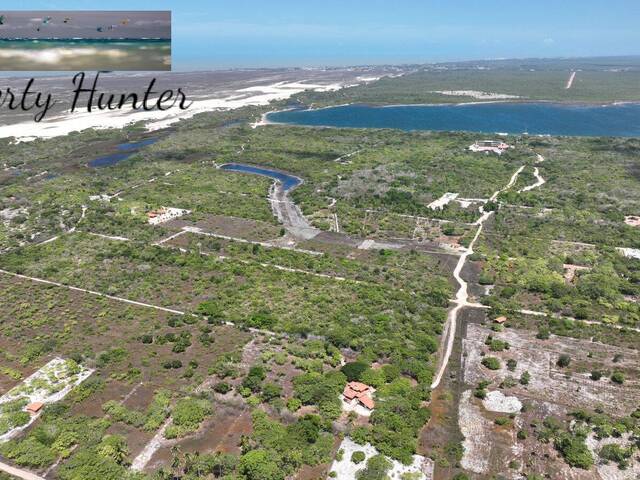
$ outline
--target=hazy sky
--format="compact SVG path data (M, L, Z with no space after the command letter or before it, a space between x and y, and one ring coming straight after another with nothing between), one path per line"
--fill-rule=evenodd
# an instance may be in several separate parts
M12 9L136 9L173 10L173 69L184 70L235 67L345 65L372 63L406 63L489 58L623 55L640 54L640 1L635 0L300 0L113 0L104 3L92 0L44 0L40 1L15 1L10 4Z
M171 38L171 19L170 12L147 11L143 12L127 12L111 11L107 12L91 11L40 11L36 10L26 11L0 11L0 15L4 16L3 23L0 27L0 38L99 38Z

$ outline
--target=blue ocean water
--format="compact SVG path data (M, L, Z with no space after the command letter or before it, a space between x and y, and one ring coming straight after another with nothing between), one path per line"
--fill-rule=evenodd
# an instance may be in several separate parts
M300 184L301 180L294 176L266 168L252 166L248 165L231 163L223 165L220 168L224 170L255 174L269 177L277 180L281 182L285 191L286 191Z
M489 133L501 132L515 134L527 133L532 134L574 136L612 136L631 137L640 136L640 104L626 104L601 106L546 103L485 103L481 104L381 106L351 105L312 110L293 110L270 113L267 117L269 122L311 126L347 127L356 128L388 128L404 130L465 131Z

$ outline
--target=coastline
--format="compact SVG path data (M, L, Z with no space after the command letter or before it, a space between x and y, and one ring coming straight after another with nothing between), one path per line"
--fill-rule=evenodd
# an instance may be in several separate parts
M264 106L274 101L282 101L306 90L319 91L336 91L353 85L354 80L362 84L374 81L371 77L362 78L358 76L345 82L332 80L322 84L322 78L302 78L297 80L276 82L239 88L232 91L215 92L203 99L194 99L190 108L185 110L121 111L101 111L89 113L78 113L70 114L68 110L61 114L38 123L28 121L0 126L0 138L14 138L15 143L51 138L66 135L73 132L91 129L101 129L120 128L143 121L146 132L151 132L166 128L182 120L191 118L197 114L216 111L232 110L248 106Z

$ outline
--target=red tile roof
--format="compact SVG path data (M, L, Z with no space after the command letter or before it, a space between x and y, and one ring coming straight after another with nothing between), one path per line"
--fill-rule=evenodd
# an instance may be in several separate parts
M348 400L352 400L352 399L357 397L358 396L358 392L355 391L348 386L350 385L346 385L343 393L344 397L348 399Z
M367 395L362 395L358 397L358 401L365 407L370 410L374 409L375 403L371 397Z
M368 391L372 388L371 387L365 384L360 382L352 381L347 384L347 388L348 387L357 392L363 392Z
M38 413L44 406L44 403L40 402L35 402L28 404L26 407L27 412L34 414Z

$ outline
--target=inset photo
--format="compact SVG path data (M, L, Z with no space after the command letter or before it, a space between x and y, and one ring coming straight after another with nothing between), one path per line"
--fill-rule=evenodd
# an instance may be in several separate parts
M0 71L73 71L86 70L119 71L171 71L171 11L0 11Z

